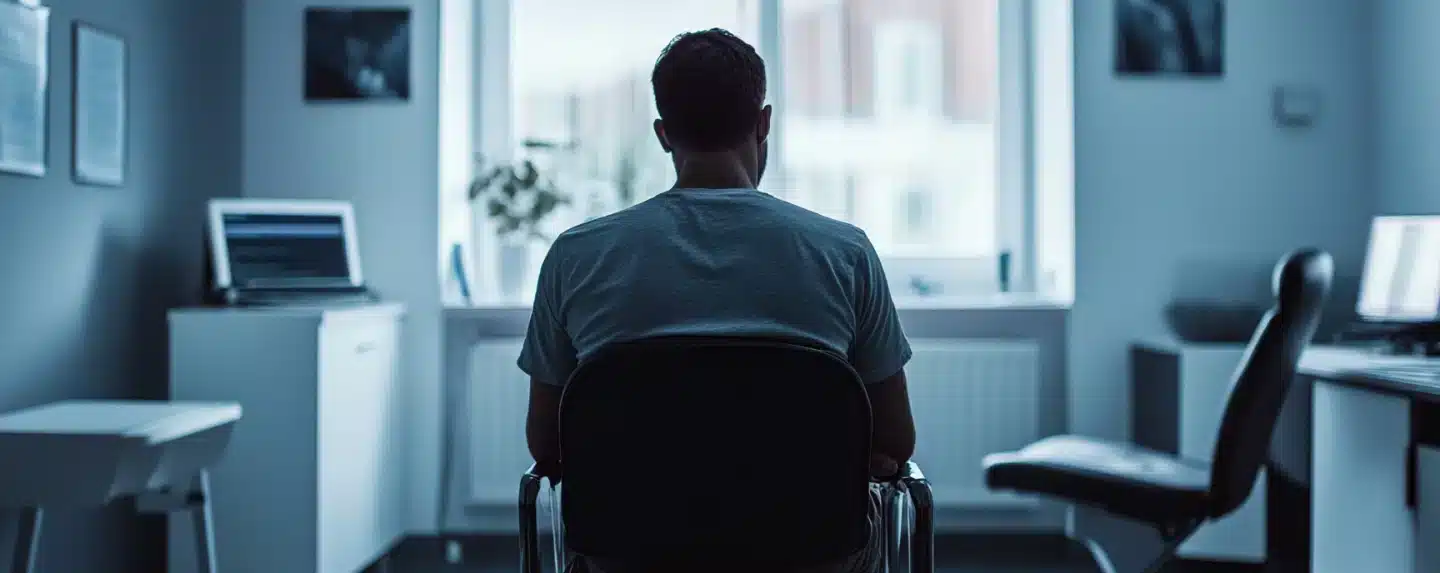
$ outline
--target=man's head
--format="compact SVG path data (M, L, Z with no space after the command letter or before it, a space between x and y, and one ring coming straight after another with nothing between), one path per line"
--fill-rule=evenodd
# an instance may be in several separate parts
M765 168L771 109L765 102L766 84L764 63L753 47L725 30L713 29L679 35L663 51L654 68L652 81L659 118L653 126L663 148L673 156L677 169L684 170L689 163L737 163L745 169L752 183L757 183Z

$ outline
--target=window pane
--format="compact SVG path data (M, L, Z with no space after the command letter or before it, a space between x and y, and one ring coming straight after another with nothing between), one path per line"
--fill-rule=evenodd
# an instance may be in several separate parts
M658 194L674 184L672 162L655 141L651 125L656 116L649 79L654 63L664 47L679 33L717 27L726 29L758 47L759 0L625 0L619 3L590 0L512 0L511 86L513 107L513 133L517 156L534 160L573 201L543 224L550 235ZM523 256L496 256L497 274L502 276L499 299L509 301L531 298L540 263L549 245L526 244Z
M543 225L550 234L653 196L673 184L673 167L652 136L651 124L656 115L648 76L659 52L678 32L716 27L727 28L768 54L761 37L762 6L779 2L779 61L766 61L777 109L771 167L761 188L825 215L852 222L865 229L885 260L898 294L967 294L997 288L997 137L998 0L513 0L511 66L512 135L517 153L538 163L573 200ZM520 261L523 277L504 279L517 269L497 269L503 299L528 298L547 245L532 244L522 256L513 246L491 259L501 266Z
M999 0L783 0L783 90L780 172L786 173L786 198L824 214L843 217L865 229L886 261L897 295L995 291L997 282L996 120Z
M511 50L515 128L523 154L548 163L565 188L586 191L574 194L577 202L566 227L656 194L673 184L672 164L654 140L651 124L656 115L649 81L654 62L665 45L681 32L717 27L724 28L753 43L758 29L758 0L626 0L622 10L615 3L590 0L514 0L514 42Z

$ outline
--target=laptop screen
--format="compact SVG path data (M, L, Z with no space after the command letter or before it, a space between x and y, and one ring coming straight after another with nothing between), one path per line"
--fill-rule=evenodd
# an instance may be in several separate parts
M232 286L240 288L317 288L350 286L351 282L343 217L338 214L288 214L226 213L221 217Z
M1435 321L1440 315L1440 216L1382 216L1374 218L1356 312L1365 320L1385 322Z

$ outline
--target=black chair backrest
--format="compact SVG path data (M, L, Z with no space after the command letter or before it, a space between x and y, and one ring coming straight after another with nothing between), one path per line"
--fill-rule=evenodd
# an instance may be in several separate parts
M1332 282L1333 262L1327 253L1314 249L1301 249L1288 254L1276 266L1273 282L1275 305L1260 322L1235 373L1214 450L1210 489L1210 517L1221 517L1237 509L1249 496L1261 467L1265 463L1276 423L1289 390L1296 377L1301 355L1314 336Z
M583 555L626 564L639 570L756 570L825 563L860 550L867 539L868 467L871 428L869 403L862 382L844 359L816 349L760 339L668 337L615 345L582 363L566 385L561 407L562 508L567 546Z

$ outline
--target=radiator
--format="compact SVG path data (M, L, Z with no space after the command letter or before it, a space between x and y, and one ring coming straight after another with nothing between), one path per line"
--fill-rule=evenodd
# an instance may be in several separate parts
M478 343L473 349L470 375L468 415L456 423L469 427L469 505L495 506L515 504L518 498L520 477L532 462L526 443L525 430L525 416L528 404L529 379L516 365L522 343L522 338L488 340Z
M932 484L936 506L967 509L1006 508L1023 509L1038 506L1037 499L986 491L980 462L987 453L1016 450L1039 438L1039 343L1030 340L912 339L914 355L906 370L917 433L916 461Z
M1017 449L1038 438L1038 412L1040 375L1038 342L1025 340L939 339L912 339L914 357L906 369L919 439L915 458L932 482L937 505L955 508L1030 508L1039 503L1031 498L988 492L984 487L980 464L987 453ZM470 504L490 506L515 503L520 475L530 463L524 432L524 418L528 397L528 380L515 364L522 341L518 338L490 340L477 344L473 351L469 393L469 415L459 422L469 427Z

